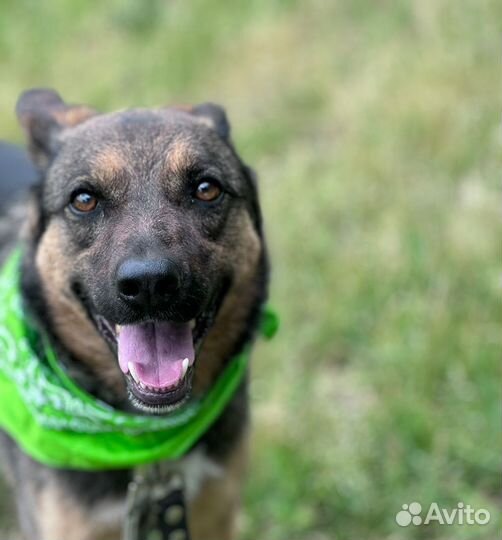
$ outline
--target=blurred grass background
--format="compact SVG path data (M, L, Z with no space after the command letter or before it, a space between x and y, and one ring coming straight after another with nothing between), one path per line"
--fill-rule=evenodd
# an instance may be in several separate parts
M68 101L89 103L103 110L212 100L226 105L238 149L259 174L273 269L272 299L282 318L282 330L274 342L257 346L253 372L254 431L252 463L241 527L243 540L495 539L500 529L500 345L500 188L501 157L500 100L500 49L502 5L498 0L351 0L160 1L0 0L0 138L22 141L13 113L17 95L28 86L55 86ZM485 526L438 526L399 528L393 519L402 504L414 501L454 508L458 501L491 510L492 522Z

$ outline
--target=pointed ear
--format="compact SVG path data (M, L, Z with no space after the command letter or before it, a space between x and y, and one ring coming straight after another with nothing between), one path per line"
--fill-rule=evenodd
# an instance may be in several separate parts
M95 115L96 111L86 106L65 104L57 92L50 89L32 89L26 91L19 97L16 107L17 117L26 134L28 141L28 146L35 164L42 169L46 168L51 159L58 149L58 135L65 129L76 125Z
M221 106L211 103L203 103L192 108L191 113L199 118L210 127L216 131L222 138L228 141L230 137L230 126L225 111Z

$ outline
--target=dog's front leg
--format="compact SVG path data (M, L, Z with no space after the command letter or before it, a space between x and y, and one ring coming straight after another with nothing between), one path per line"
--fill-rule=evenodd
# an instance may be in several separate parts
M248 442L245 435L224 464L220 475L207 478L202 485L197 495L189 504L189 521L192 540L235 540L237 532L236 528L239 509L243 477L247 466L248 450Z
M41 486L32 485L29 492L20 493L17 503L23 536L26 540L120 540L125 508L125 500L100 499L93 505L84 505L78 498L54 478Z

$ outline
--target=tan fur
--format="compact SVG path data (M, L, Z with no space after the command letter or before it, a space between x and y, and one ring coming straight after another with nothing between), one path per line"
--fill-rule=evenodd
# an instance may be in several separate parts
M210 478L205 481L199 494L189 507L189 523L192 540L234 540L236 533L237 518L240 505L240 498L241 486L248 462L248 438L246 435L232 453L224 466L224 474L217 478Z
M33 196L27 208L27 215L20 232L20 237L24 240L29 240L34 237L35 237L39 222L40 218L40 211L37 203L35 201Z
M128 168L128 163L127 159L119 149L110 146L104 148L93 160L92 176L105 182L112 181L124 171Z
M177 173L181 173L187 170L192 162L191 155L193 149L188 141L184 139L178 139L173 142L166 157L166 168L168 172Z
M125 394L125 384L118 366L105 342L98 334L81 305L69 290L69 276L71 265L76 264L62 251L61 231L57 221L52 221L42 238L37 251L36 264L41 277L49 308L58 337L73 354L88 366L107 386L120 394Z
M52 113L57 122L61 125L67 127L73 127L83 122L96 114L95 110L89 107L82 105L77 106L66 106L54 109Z
M117 502L101 502L101 508L89 510L70 497L61 487L53 482L42 488L37 497L36 503L39 538L43 540L119 540L121 533L121 523L125 508L122 504L117 509Z
M232 229L234 233L239 233L235 238L229 239L233 244L233 263L235 274L234 284L227 294L214 325L209 332L199 353L194 376L194 394L199 395L205 392L210 386L221 369L221 360L230 356L233 340L228 337L238 335L245 326L248 313L256 295L255 284L256 269L261 252L261 242L248 214L243 214Z
M166 108L168 109L172 109L181 111L189 113L191 113L193 109L193 106L189 104L177 104L175 105L171 105Z

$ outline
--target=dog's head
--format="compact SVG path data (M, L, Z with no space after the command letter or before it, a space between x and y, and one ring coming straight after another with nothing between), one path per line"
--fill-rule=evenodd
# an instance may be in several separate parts
M248 333L246 329L263 299L265 257L256 187L250 170L240 161L230 141L230 129L223 109L213 104L182 108L138 109L102 115L87 107L67 105L51 90L30 90L19 98L17 114L26 132L32 156L42 175L32 235L32 260L54 333L75 358L87 363L90 369L117 383L117 373L126 382L131 402L145 412L168 412L188 398L194 377L210 379L217 370L215 356L227 357Z

